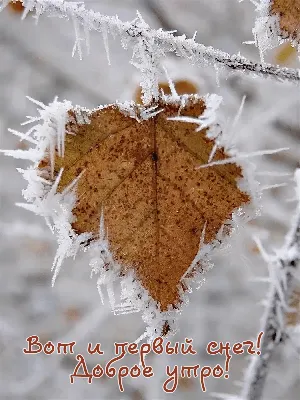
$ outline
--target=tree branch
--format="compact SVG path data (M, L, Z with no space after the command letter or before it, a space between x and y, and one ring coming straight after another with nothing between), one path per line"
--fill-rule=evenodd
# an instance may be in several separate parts
M262 64L253 62L239 55L230 55L222 51L196 43L194 38L187 39L185 35L175 37L174 32L166 32L161 29L155 30L146 25L138 23L139 18L131 22L123 22L116 16L111 17L86 9L83 3L66 2L63 0L22 0L25 10L23 16L24 17L31 11L35 10L36 14L35 18L38 19L41 14L45 13L73 20L76 36L78 36L78 26L82 26L87 41L89 31L100 31L105 38L108 30L114 36L120 36L124 47L128 45L128 40L133 45L137 44L137 39L142 38L149 43L155 43L155 48L159 48L164 52L174 52L179 56L189 59L193 62L199 64L212 64L226 67L234 71L241 71L258 76L275 78L276 80L283 81L300 82L300 73L298 69L282 68L269 64ZM9 3L9 0L0 0L1 10ZM76 45L80 48L80 38L76 37Z
M261 356L253 357L246 373L244 386L241 397L244 400L257 400L261 399L269 368L271 358L278 344L288 336L285 331L286 327L286 314L290 303L293 290L294 276L300 260L300 169L297 169L295 175L298 188L298 198L299 202L295 222L286 238L286 243L282 249L273 257L266 254L261 247L261 253L268 263L270 267L271 286L269 292L267 304L260 331L264 332L261 344Z

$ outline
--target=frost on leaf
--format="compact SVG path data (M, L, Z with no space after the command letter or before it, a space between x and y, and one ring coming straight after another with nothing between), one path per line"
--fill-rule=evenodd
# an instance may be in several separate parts
M288 38L299 42L300 38L300 0L272 0L270 6L270 15L278 16L279 20L279 24L281 32L281 36L284 38Z
M237 180L243 177L241 168L233 163L200 169L195 168L207 163L215 142L206 137L206 130L196 131L197 123L168 120L180 113L185 116L197 118L206 111L205 100L196 95L191 95L182 103L165 96L147 113L144 107L131 103L110 105L90 112L87 121L75 109L70 111L66 131L64 156L56 155L54 169L54 180L63 169L57 191L62 193L79 175L76 192L77 200L73 210L72 228L77 235L87 233L92 235L88 242L91 246L98 241L107 243L114 262L120 266L117 275L127 277L133 273L161 312L178 307L182 301L181 295L187 288L182 277L193 277L201 267L201 261L194 263L200 247L215 240L222 226L231 218L233 211L249 201L249 196L238 188ZM223 148L215 150L214 160L222 160L227 158ZM50 168L46 157L39 165L41 172ZM106 262L104 266L109 275L110 263Z
M199 90L196 85L192 82L188 80L175 80L174 83L175 89L178 95L189 94L194 94L198 93ZM159 92L164 91L162 92L166 95L172 95L171 90L168 82L160 82L159 85ZM136 103L142 103L142 90L140 86L136 91L134 96Z

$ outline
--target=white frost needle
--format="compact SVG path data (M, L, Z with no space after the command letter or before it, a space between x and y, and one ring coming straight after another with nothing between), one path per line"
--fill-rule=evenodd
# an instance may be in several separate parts
M272 285L275 289L280 299L281 304L287 305L285 303L285 296L283 288L281 284L281 281L279 277L278 265L276 263L272 264L269 262L267 265L269 273L270 278L272 283Z
M111 65L110 56L109 46L108 39L108 29L105 23L103 23L102 28L102 33L103 41L106 53L108 64L109 65Z
M52 187L49 193L54 194L56 193L57 189L58 186L63 172L63 168L61 168L58 175L55 180L55 182L54 182Z
M37 145L38 143L38 141L29 136L27 133L25 134L21 132L12 129L8 129L9 132L16 136L20 137L20 141L26 140L27 141L33 144Z
M166 68L164 67L163 67L168 83L171 93L171 96L174 98L178 98L178 94L175 87L174 83L170 77Z
M30 97L31 96L26 96L26 98L32 102L40 107L40 108L45 109L46 109L46 105L43 103L37 100Z
M16 206L22 208L23 208L29 211L35 212L37 210L37 206L35 204L23 203L17 203L19 202L15 203Z
M245 104L246 96L244 95L241 102L240 106L232 122L229 132L231 132L230 136L228 139L228 143L227 147L231 147L235 140L236 135L236 131L235 129L238 122L241 116Z
M211 151L208 161L208 163L211 163L216 152L218 148L218 147L217 143L215 143Z
M270 150L266 150L258 151L250 153L241 153L237 156L222 160L212 162L208 164L204 164L196 167L196 169L204 168L216 165L221 165L238 162L239 160L259 156L275 154L280 152L289 150L289 148L278 148L280 149Z
M169 117L168 120L179 121L183 122L192 123L199 125L199 118L184 116L177 116L175 117Z
M41 155L38 151L34 149L24 150L19 149L15 150L4 150L0 149L0 153L4 153L5 155L15 157L13 158L20 159L29 160L34 162L38 162L40 160L41 156Z
M266 283L270 284L271 282L271 281L270 277L254 277L250 279L250 282L259 283Z
M263 186L259 189L261 189L261 191L274 189L276 188L288 186L287 185L286 181L285 183L276 184Z
M202 230L200 241L200 245L199 248L200 248L204 245L205 233L206 233L207 221L205 221L204 226Z
M27 1L29 2L25 5L24 6L24 10L22 15L21 20L24 20L33 7L31 6L34 6L34 1L30 0Z
M62 193L63 197L65 195L72 190L86 170L83 170L78 177L76 177L63 191Z
M22 126L35 122L40 121L42 119L41 116L39 117L26 116L26 117L28 120L22 123L21 122L21 126Z
M223 393L219 393L213 392L209 394L211 395L209 396L214 397L218 399L225 400L246 400L242 398L243 397L227 394Z
M86 46L87 51L87 55L91 54L90 53L90 31L87 23L85 21L84 26L84 31Z
M268 254L263 246L260 238L256 236L253 236L253 239L259 251L259 252L264 260L267 264L270 262L270 258L271 258L269 254Z
M77 50L78 52L78 54L81 61L82 59L82 53L81 40L82 40L80 36L80 29L78 21L75 16L75 14L72 14L73 25L74 27L75 37L75 41L72 53L72 56L73 58L76 53Z
M298 201L298 197L296 196L293 197L285 199L285 202L288 203L292 203Z
M258 176L267 176L284 177L293 176L293 174L292 173L288 173L269 171L258 171L254 173Z

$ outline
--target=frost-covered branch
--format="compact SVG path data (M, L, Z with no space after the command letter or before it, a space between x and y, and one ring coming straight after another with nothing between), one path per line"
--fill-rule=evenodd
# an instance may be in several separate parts
M258 241L258 245L264 258L268 262L271 282L265 312L260 330L264 332L261 344L261 355L253 357L246 373L244 386L241 398L244 400L257 400L261 399L272 355L278 343L287 337L286 330L286 314L289 310L289 306L294 285L295 275L300 259L300 169L296 169L295 178L297 183L298 205L296 215L294 219L294 224L291 229L286 238L286 242L282 249L276 252L275 256L271 256L266 253Z
M87 48L89 48L89 31L98 31L102 33L105 46L108 53L108 32L115 37L119 36L124 48L132 47L134 51L133 63L140 69L143 74L149 77L149 61L155 57L153 68L157 64L157 60L167 52L175 52L178 56L186 58L196 64L211 64L222 67L226 67L234 71L243 71L257 76L270 77L283 81L300 82L300 74L298 69L282 68L269 64L261 64L248 60L240 55L232 55L196 42L195 37L187 39L185 35L177 36L172 32L168 32L161 29L151 29L145 22L140 15L132 22L123 22L116 16L106 16L92 10L86 10L84 3L68 2L61 0L21 0L25 8L23 18L27 15L29 11L35 11L35 17L38 21L39 16L44 13L69 19L73 22L76 39L74 49L82 57L82 41L85 40ZM152 76L152 82L156 87L152 87L153 97L157 94L157 86L156 77ZM149 83L149 79L142 88L146 98ZM1 10L8 4L10 0L0 0Z

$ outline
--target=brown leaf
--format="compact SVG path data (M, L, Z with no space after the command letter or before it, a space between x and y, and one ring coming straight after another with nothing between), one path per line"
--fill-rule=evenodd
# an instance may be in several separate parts
M282 32L282 36L285 38L287 37L291 39L299 41L300 37L300 0L272 0L270 7L270 15L279 15L279 20L280 28Z
M133 267L144 288L148 290L152 298L160 304L160 311L166 311L169 305L175 306L179 301L179 287L186 288L180 280L193 261L198 251L202 229L206 222L205 242L211 242L225 221L230 218L234 209L249 201L249 196L238 189L236 179L242 177L241 168L234 164L218 165L201 169L194 168L207 162L214 143L205 137L205 131L195 132L197 125L190 123L166 120L178 114L179 104L166 104L160 101L159 105L164 111L146 121L139 122L135 119L124 115L117 106L112 105L92 113L88 124L69 123L66 128L68 132L73 131L76 135L66 135L65 152L64 158L56 157L55 170L56 177L62 166L64 170L58 190L61 191L85 170L78 183L77 191L78 201L73 213L76 217L73 227L77 233L92 232L96 240L98 234L101 210L103 210L110 248L115 258L123 267L122 274ZM197 117L205 111L205 101L191 95L188 105L181 110L181 115ZM216 152L214 160L221 160L227 157L222 148Z
M22 13L24 11L24 7L22 3L23 2L18 1L16 2L10 2L8 5L9 8L12 12L17 13Z

